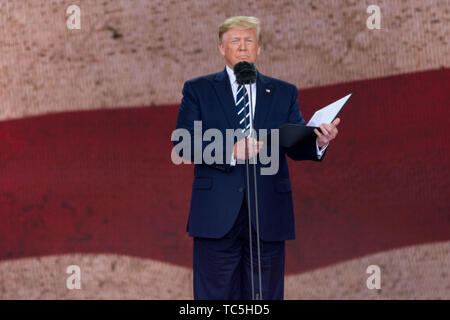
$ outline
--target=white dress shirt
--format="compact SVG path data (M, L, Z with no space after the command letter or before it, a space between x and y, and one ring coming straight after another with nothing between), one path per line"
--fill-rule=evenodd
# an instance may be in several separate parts
M239 85L236 80L236 77L233 70L226 64L226 69L230 82L235 103L236 103L237 92ZM252 105L250 125L250 130L252 129L252 125L253 121L252 120L254 116L256 107L256 82L251 84L251 88L252 96L251 95L252 102L251 107ZM322 157L324 152L328 146L328 144L321 149L319 149L318 144L316 138L316 148L318 159ZM237 162L232 153L231 158L231 165L234 166ZM245 88L250 97L250 85L246 83Z

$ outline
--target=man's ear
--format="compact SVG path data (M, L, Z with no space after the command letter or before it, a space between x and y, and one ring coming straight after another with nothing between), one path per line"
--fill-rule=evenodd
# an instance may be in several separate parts
M220 52L222 55L223 56L225 56L225 49L221 41L218 45L218 48Z

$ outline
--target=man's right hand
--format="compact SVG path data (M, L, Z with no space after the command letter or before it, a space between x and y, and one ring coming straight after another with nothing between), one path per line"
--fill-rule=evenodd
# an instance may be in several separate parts
M257 141L256 139L249 137L251 138L247 138L248 159L250 159L257 155L263 146L263 141ZM245 146L245 139L241 139L241 140L235 143L234 146L233 152L233 156L235 159L244 160L246 159Z

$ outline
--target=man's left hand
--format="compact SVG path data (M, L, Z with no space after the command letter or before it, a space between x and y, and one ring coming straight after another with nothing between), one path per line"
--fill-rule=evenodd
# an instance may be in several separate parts
M336 118L331 124L322 123L320 126L321 132L317 129L313 129L316 134L318 138L317 139L317 143L320 148L324 147L325 146L331 141L337 137L338 131L337 127L340 122L340 118Z

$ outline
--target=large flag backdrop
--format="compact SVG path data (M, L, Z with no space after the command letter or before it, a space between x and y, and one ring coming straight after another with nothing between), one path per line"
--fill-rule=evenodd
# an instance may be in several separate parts
M81 1L81 30L67 30L64 1L1 1L0 154L0 298L71 299L75 298L192 299L192 241L185 232L192 179L192 165L175 166L171 161L171 136L175 123L184 80L217 71L225 67L217 48L216 26L226 17L238 14L257 15L262 21L262 53L257 67L264 73L295 83L299 88L300 109L307 120L315 110L347 94L354 93L342 112L339 137L331 144L324 163L290 162L296 220L297 239L287 242L286 299L347 299L450 298L449 264L450 258L449 148L448 107L450 96L448 1L380 1L382 30L369 30L366 26L368 2L318 1L310 4L293 2L281 7L266 1L245 5L236 1L231 7L214 0L187 2L110 1L100 4L89 1ZM381 290L368 290L366 267L377 264L381 270ZM67 266L81 266L81 290L67 290Z

